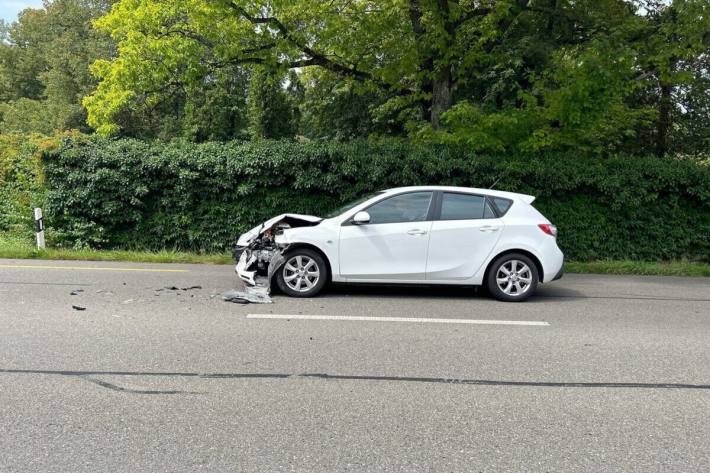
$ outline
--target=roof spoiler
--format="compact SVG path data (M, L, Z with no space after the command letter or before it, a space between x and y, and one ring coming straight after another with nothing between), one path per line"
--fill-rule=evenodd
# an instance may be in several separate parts
M519 198L524 202L527 204L531 204L535 201L536 197L531 195L519 194Z

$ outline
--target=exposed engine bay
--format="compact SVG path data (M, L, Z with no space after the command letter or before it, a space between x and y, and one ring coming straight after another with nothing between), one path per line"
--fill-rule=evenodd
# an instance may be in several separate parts
M284 263L284 253L288 250L288 245L278 245L275 239L287 229L306 226L314 226L321 222L322 218L308 215L290 214L282 214L267 221L240 236L234 253L237 263L235 270L240 279L246 283L246 292L229 291L229 300L226 293L224 298L233 302L271 302L269 297L273 275Z

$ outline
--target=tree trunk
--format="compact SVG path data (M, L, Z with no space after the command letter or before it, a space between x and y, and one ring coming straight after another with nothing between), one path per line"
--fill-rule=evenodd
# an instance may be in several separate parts
M440 129L441 125L441 115L452 106L452 98L453 86L451 73L451 69L447 66L438 71L433 82L431 108L431 124L434 129Z
M420 83L420 90L426 96L419 101L422 121L431 122L432 114L432 101L430 98L426 98L433 95L433 83L430 76L430 72L433 68L433 58L427 58L420 63L420 73L424 73Z
M409 9L411 23L415 38L421 48L420 52L421 58L417 68L421 77L420 82L420 89L424 96L419 102L422 119L429 122L435 130L441 127L441 114L449 109L452 104L453 82L451 63L441 64L442 51L448 51L450 45L454 43L456 34L456 26L451 17L451 13L449 9L449 0L439 0L435 3L429 4L429 8L439 8L438 17L442 18L442 23L438 26L446 30L446 44L442 47L434 48L426 44L426 27L422 21L424 10L419 0L410 0Z
M657 124L656 149L655 151L657 156L661 157L665 155L668 147L667 142L668 132L670 128L672 102L671 98L672 86L667 84L661 83L661 95L659 105L659 116Z
M420 51L421 57L417 71L421 74L420 85L420 90L426 97L432 93L432 83L430 75L433 68L433 57L424 51ZM422 21L423 12L419 0L410 0L409 11L411 24L417 43L421 45L425 31ZM431 100L427 98L422 98L419 101L421 119L428 122L431 120Z

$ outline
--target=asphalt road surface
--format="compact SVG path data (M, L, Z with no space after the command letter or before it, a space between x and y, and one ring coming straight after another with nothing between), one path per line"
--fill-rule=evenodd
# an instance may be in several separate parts
M231 266L214 266L0 260L0 472L28 472L359 471L676 471L710 471L710 283L709 279L571 275L541 288L538 296L523 304L507 304L491 300L471 289L337 287L320 298L298 300L276 295L271 305L239 305L221 301L221 292L237 285Z

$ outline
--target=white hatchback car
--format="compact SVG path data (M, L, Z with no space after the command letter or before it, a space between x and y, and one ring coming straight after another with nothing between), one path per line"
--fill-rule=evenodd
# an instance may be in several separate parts
M325 218L293 214L284 214L269 220L242 235L237 242L237 274L252 286L260 276L265 277L267 286L274 280L283 292L293 297L308 297L318 294L329 281L340 283L424 284L429 285L485 285L493 296L503 301L522 301L531 296L539 284L562 277L563 255L556 242L557 228L531 205L535 198L529 195L485 189L436 186L399 187L371 194L338 209Z

